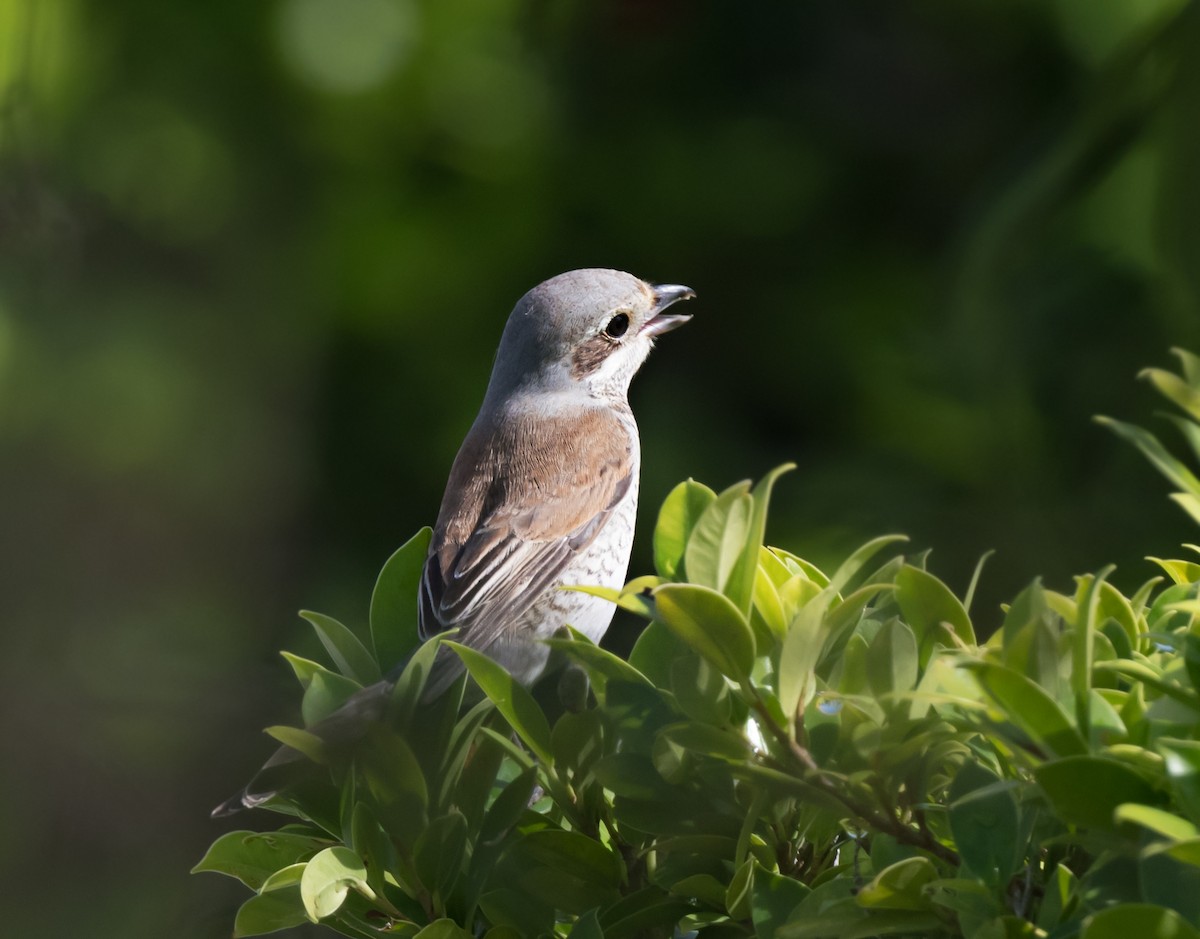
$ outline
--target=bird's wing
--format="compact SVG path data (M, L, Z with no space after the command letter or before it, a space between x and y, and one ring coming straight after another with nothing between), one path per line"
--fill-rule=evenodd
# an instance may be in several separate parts
M592 409L577 417L510 418L477 424L463 445L452 470L420 586L420 630L424 638L449 628L459 628L458 641L484 650L557 579L573 557L593 541L629 489L635 470L634 442L620 419L609 409Z

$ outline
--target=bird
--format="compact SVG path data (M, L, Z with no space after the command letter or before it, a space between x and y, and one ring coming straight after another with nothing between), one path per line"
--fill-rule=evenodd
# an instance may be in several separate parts
M632 546L639 490L640 436L628 399L629 386L659 337L690 320L691 315L667 310L696 293L679 284L652 284L623 271L584 268L557 275L529 290L515 305L504 327L482 405L452 464L418 587L418 626L422 639L453 630L456 641L491 657L523 685L532 685L548 667L549 647L541 641L568 625L598 643L610 625L616 607L602 597L564 587L587 586L618 588L624 583ZM320 737L362 735L368 722L379 717L391 686L387 679L352 696L340 710L308 730ZM213 811L214 817L260 804L273 795L280 767L303 757L286 747L277 752L251 784ZM426 683L423 701L442 695L464 670L460 658L442 646Z

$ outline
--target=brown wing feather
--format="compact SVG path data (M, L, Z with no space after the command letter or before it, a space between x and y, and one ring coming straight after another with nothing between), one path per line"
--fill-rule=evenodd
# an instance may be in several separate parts
M421 583L421 633L425 637L446 629L459 628L458 640L484 650L552 584L575 555L592 542L630 486L633 466L632 440L621 422L612 411L597 409L575 418L506 418L490 423L477 421L459 453L451 473Z

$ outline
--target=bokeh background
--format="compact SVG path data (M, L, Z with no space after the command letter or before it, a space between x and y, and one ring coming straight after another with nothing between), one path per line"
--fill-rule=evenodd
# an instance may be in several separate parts
M0 922L9 936L215 937L229 935L241 885L186 872L216 835L238 825L274 825L273 816L211 823L207 810L235 789L271 747L257 728L296 719L297 694L277 648L314 651L295 610L314 607L361 628L375 574L389 552L435 515L447 469L483 392L499 332L513 301L540 279L579 266L612 266L696 288L693 323L664 340L632 391L645 442L642 519L633 571L647 572L653 511L672 485L689 474L719 488L791 458L800 467L779 485L769 538L825 564L872 535L903 530L956 591L992 548L973 612L984 629L997 624L1000 604L1036 575L1065 590L1072 576L1115 560L1127 590L1154 573L1143 555L1171 556L1197 534L1138 455L1089 420L1097 412L1149 423L1159 402L1134 376L1176 346L1200 347L1200 8L1183 0L797 0L790 2L471 0L0 0L0 729ZM610 634L616 649L631 641L626 624Z

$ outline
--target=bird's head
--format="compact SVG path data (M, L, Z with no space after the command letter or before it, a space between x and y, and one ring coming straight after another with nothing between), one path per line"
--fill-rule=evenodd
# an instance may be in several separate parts
M672 304L695 296L690 288L677 285L651 285L627 273L606 269L583 269L561 274L533 288L518 302L505 326L488 394L507 394L518 388L552 391L582 390L596 397L624 399L631 379L649 354L656 337L686 322L691 315L665 312Z

